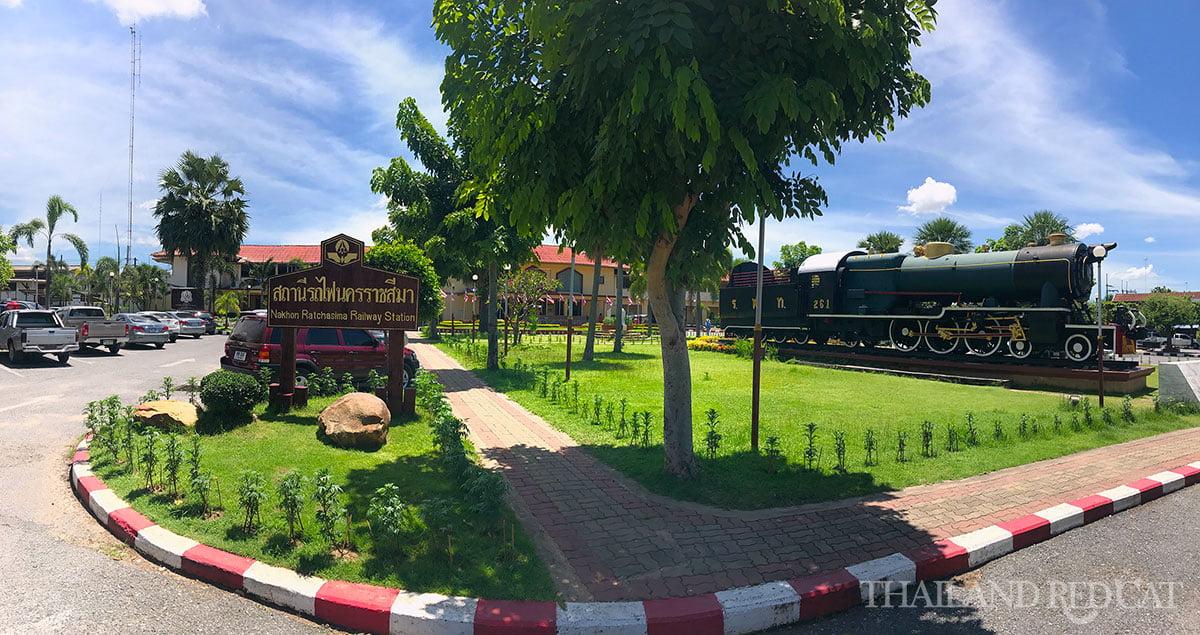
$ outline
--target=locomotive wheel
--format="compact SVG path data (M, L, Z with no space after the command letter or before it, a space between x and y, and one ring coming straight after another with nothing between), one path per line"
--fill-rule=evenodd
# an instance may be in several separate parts
M1018 359L1023 359L1027 358L1032 354L1034 347L1029 341L1025 340L1018 341L1016 340L1010 340L1008 344L1009 355Z
M857 348L861 342L860 338L853 336L845 336L840 338L842 343L845 347L852 348Z
M923 327L923 332L928 333L924 338L926 345L932 352L944 355L952 353L958 348L961 338L943 338L935 333L938 325L932 322L927 322ZM944 327L957 328L960 326L955 322L949 322L942 325Z
M802 329L794 332L795 334L788 340L792 343L799 345L803 345L808 344L809 336L807 329Z
M1064 347L1066 355L1070 360L1078 362L1086 361L1092 358L1095 350L1092 338L1087 335L1080 333L1076 333L1067 338Z
M921 332L921 327L920 323L914 320L893 320L889 326L889 335L893 345L895 348L904 352L912 352L917 350L920 346L922 339L921 335L916 335Z
M964 343L967 349L975 355L983 357L991 356L999 350L1003 338L997 334L996 336L984 338L980 337L972 337L966 338ZM987 330L981 327L975 332L978 334L985 333Z

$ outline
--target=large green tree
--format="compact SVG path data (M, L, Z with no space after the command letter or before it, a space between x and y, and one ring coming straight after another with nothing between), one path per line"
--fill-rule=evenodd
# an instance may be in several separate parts
M46 263L56 262L52 253L53 240L58 237L68 241L74 247L80 258L81 263L86 263L88 259L88 248L84 240L77 235L70 233L57 233L57 224L68 214L74 222L78 222L78 211L58 195L53 195L46 202L45 219L38 218L13 226L9 235L14 243L24 240L29 247L33 247L34 239L43 235L46 240ZM48 296L53 288L54 267L49 264L46 268L46 286Z
M150 263L139 263L130 269L131 285L135 297L140 301L140 305L144 310L150 308L154 300L168 293L170 288L167 282L167 271L162 268Z
M482 274L485 288L485 321L489 334L488 368L498 368L495 305L496 286L500 265L518 266L528 261L536 240L523 237L510 227L491 219L480 218L475 213L477 194L461 190L470 173L463 151L455 147L438 133L420 111L415 100L409 96L399 104L396 122L400 135L425 171L417 171L402 157L393 158L388 166L374 169L371 180L372 191L387 196L390 226L374 231L372 238L376 244L401 240L413 241L430 258L438 275L439 288L451 277L466 281L474 273ZM436 334L437 315L433 320L432 332Z
M898 253L904 240L903 237L895 233L886 230L882 230L866 236L857 243L857 248L866 249L870 253L880 254L887 253Z
M11 238L0 229L0 287L6 287L14 275L14 271L11 263L7 257L7 253L14 253L16 250L16 244Z
M214 260L235 258L248 229L249 217L246 211L245 189L241 179L230 175L228 163L217 154L204 158L188 150L183 153L175 166L161 172L159 186L163 196L157 201L153 214L158 219L157 234L167 254L179 253L187 258L197 285L203 288ZM211 309L214 299L210 293L207 306Z
M365 264L371 267L415 277L419 280L418 316L420 320L429 319L437 321L442 311L443 301L438 277L431 259L416 245L410 241L398 240L390 243L375 244L365 255Z
M541 235L549 226L574 240L604 244L606 254L625 263L645 262L649 301L661 330L664 380L664 469L685 478L697 472L692 443L691 377L683 326L683 297L731 245L753 252L739 225L764 216L776 219L818 215L827 197L814 178L787 167L792 158L832 162L845 141L883 138L899 116L928 101L930 84L912 68L910 49L935 22L931 2L762 3L578 0L436 0L433 21L439 38L451 48L442 89L452 126L469 151L481 215L502 214L526 235Z
M1187 298L1167 293L1154 293L1141 304L1140 310L1145 317L1149 326L1158 334L1169 337L1174 332L1175 326L1195 324L1198 320L1198 312L1197 305Z
M780 246L780 260L773 261L773 269L794 268L800 266L804 260L813 255L821 254L822 248L815 244L810 246L804 240L794 244L784 244Z
M947 217L938 217L919 226L915 232L913 241L915 245L924 245L929 242L949 242L957 253L966 253L972 251L971 230L964 225Z

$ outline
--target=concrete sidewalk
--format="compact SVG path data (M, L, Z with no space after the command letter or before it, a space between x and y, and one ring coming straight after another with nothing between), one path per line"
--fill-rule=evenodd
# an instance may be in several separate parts
M431 344L411 343L425 368L439 375L456 414L466 420L474 443L485 459L501 467L511 484L517 510L550 566L564 600L640 600L687 596L815 574L926 545L934 541L976 530L1200 459L1200 429L1183 430L965 479L840 501L758 511L731 511L671 500L654 494L591 457L569 438L504 395L495 392Z

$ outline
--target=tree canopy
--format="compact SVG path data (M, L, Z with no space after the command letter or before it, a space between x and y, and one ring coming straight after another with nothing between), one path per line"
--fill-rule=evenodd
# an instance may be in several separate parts
M904 241L903 237L890 231L883 230L870 234L857 243L857 248L866 249L870 253L898 253Z
M996 251L1019 250L1031 244L1041 246L1049 244L1049 235L1055 233L1066 233L1066 242L1076 242L1074 228L1066 217L1047 210L1040 210L1023 217L1022 222L1007 225L1001 238L989 239L975 251Z
M217 260L227 260L236 257L249 226L249 216L246 211L245 189L241 179L230 175L228 163L215 154L205 159L189 150L183 153L175 166L160 173L159 188L163 195L156 203L153 214L158 220L156 231L164 250L169 254L178 253L186 256L199 286L203 289L209 271ZM208 305L211 310L214 299L210 296Z
M793 157L832 163L845 141L883 138L898 117L929 100L929 83L912 69L910 49L935 22L931 2L916 0L878 6L814 3L802 6L791 3L733 4L715 1L614 3L604 0L436 0L433 20L438 37L451 48L442 89L452 126L468 151L479 214L502 215L526 235L541 235L548 228L562 236L604 245L606 255L626 263L645 262L647 293L662 335L664 378L664 466L669 473L686 478L697 470L692 448L691 383L683 325L683 295L733 246L754 253L739 225L764 215L774 219L819 215L827 196L814 177L789 167Z
M971 230L964 225L947 217L939 217L926 222L918 227L913 239L914 245L924 245L929 242L949 242L957 253L966 253L972 251Z
M418 313L418 320L439 320L443 304L440 283L432 262L419 247L410 241L400 241L377 244L367 251L364 260L366 265L380 269L414 277L419 280Z
M800 266L804 260L813 255L822 253L822 247L815 245L808 245L803 241L793 244L784 244L780 246L780 259L773 262L773 269L792 268Z
M1197 305L1187 298L1165 293L1154 293L1141 304L1141 311L1145 317L1149 326L1159 334L1169 336L1177 325L1195 324L1199 321Z
M6 287L13 276L14 272L11 262L7 259L7 254L16 251L16 246L14 241L0 229L0 287Z

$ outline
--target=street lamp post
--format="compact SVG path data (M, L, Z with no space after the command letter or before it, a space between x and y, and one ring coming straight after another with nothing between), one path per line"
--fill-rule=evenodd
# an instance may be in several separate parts
M475 308L476 299L473 297L471 304L472 317L471 338L473 342L475 341L477 334L476 322L478 317L476 307ZM476 272L472 277L473 284L472 288L477 298L478 288L478 282L479 276Z
M115 272L109 271L109 277L110 305L113 309L113 313L119 312L119 308L115 299L114 293L115 285Z
M40 297L38 271L39 266L36 262L32 265L33 279L33 287L34 301L35 305L40 305Z

